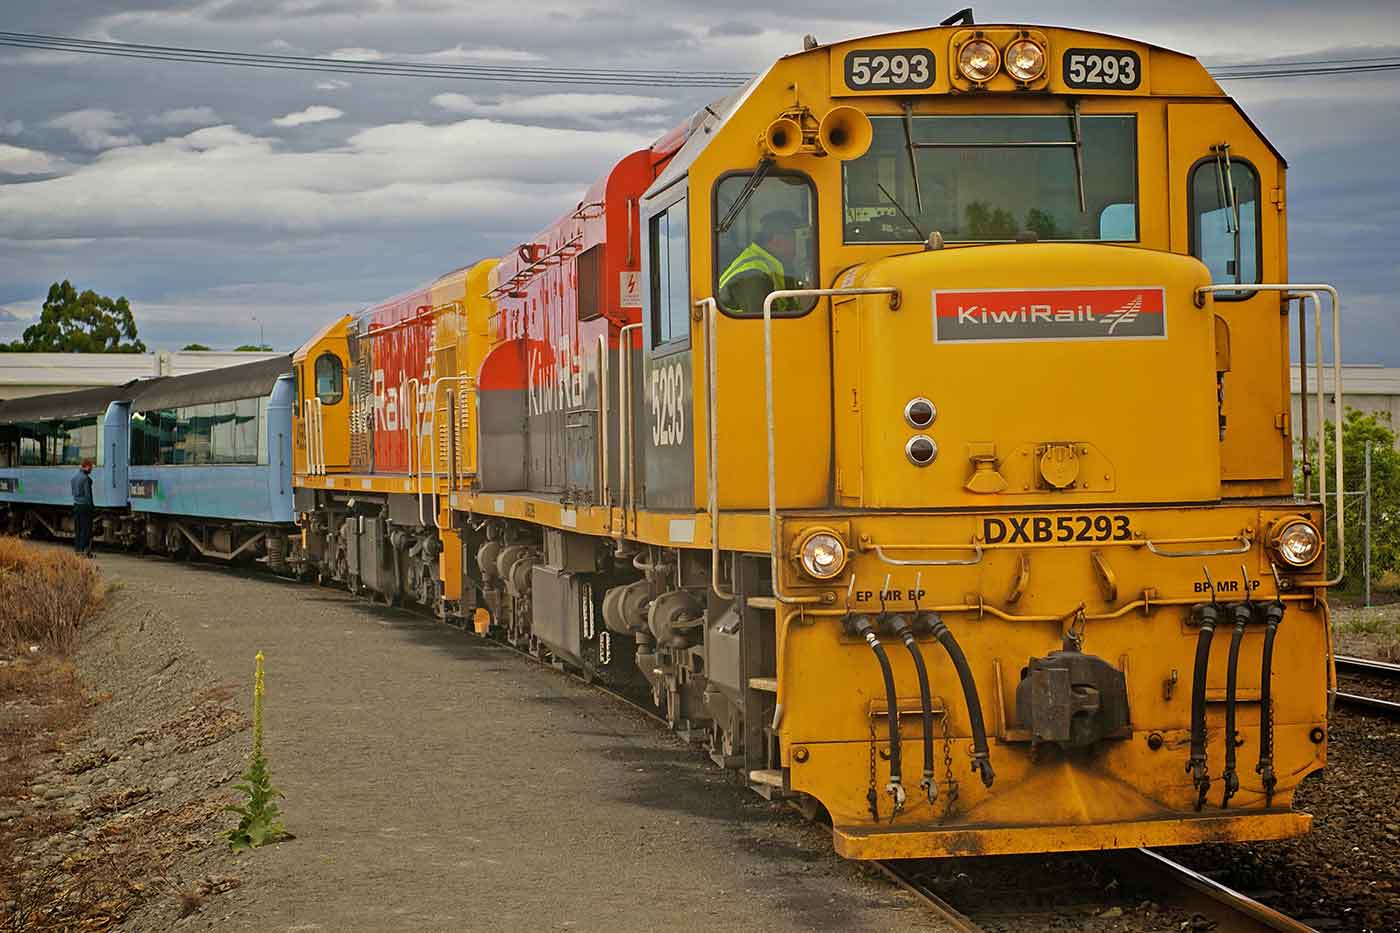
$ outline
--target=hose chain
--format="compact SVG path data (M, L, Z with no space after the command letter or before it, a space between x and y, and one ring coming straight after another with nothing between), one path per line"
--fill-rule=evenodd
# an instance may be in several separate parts
M868 804L874 823L879 824L879 815L876 766L877 748L877 742L875 721L872 716L869 721L869 779L867 795Z
M952 817L959 790L958 782L954 776L952 762L952 746L948 712L945 702L945 712L942 718L943 746L944 752L943 757L946 778L944 784L946 791L944 798L944 810L942 819L945 821Z

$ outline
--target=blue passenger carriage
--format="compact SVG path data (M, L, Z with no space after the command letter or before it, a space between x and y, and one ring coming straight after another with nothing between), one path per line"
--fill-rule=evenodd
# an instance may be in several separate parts
M127 507L129 399L137 381L121 386L110 386L10 400L0 405L0 528L16 534L44 534L56 538L72 538L73 530L71 480L84 460L94 461L92 476L95 508L94 540L118 544Z
M284 570L288 535L294 531L291 480L291 415L296 396L290 357L283 356L231 367L153 381L130 399L130 465L127 479L133 540L148 549L173 555L194 554L223 561L264 556L274 570Z

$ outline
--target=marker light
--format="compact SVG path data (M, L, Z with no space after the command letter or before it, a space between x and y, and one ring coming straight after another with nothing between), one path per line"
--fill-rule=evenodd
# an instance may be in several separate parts
M1321 553L1322 543L1320 532L1311 522L1301 519L1286 522L1274 535L1272 543L1273 548L1281 560L1292 567L1304 567L1314 562Z
M1000 53L992 43L984 39L973 39L962 46L958 58L959 70L965 78L976 83L984 83L992 79L997 73L1000 63Z
M1046 66L1046 54L1044 48L1034 41L1027 39L1021 39L1010 44L1006 49L1005 62L1006 71L1019 81L1028 83L1039 78L1044 74Z
M906 457L913 464L921 467L929 465L936 458L938 449L935 441L930 436L919 434L909 439L905 446Z
M800 563L805 573L816 579L829 579L838 575L844 568L847 558L846 549L840 538L828 532L818 532L810 535L803 543L800 552Z
M912 427L919 429L927 428L936 419L936 409L932 402L922 397L916 397L907 403L904 410L904 416L907 423Z

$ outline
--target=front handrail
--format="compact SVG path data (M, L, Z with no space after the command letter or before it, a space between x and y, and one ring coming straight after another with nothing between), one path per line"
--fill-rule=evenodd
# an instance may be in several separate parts
M1202 535L1172 538L1150 539L1140 535L1116 540L988 542L975 535L968 543L950 542L877 543L868 535L861 535L855 547L862 552L874 552L882 562L898 566L965 566L980 563L986 551L1085 548L1100 549L1114 547L1137 549L1144 548L1155 555L1166 557L1215 556L1245 553L1253 546L1254 536L1249 531L1231 535ZM923 561L889 557L886 552L899 551L974 551L973 558ZM1166 550L1166 546L1223 543L1230 542L1230 547L1183 552Z
M869 546L881 562L894 566L969 566L979 564L984 559L984 548L980 542L975 541L971 544L966 546L956 546L957 550L973 550L974 556L970 558L929 559L904 559L892 557L885 553L890 547L872 544ZM929 550L943 548L930 546Z
M1188 558L1236 555L1249 552L1253 546L1253 540L1247 535L1238 535L1228 540L1239 542L1236 546L1217 548L1209 548L1185 551L1169 551L1161 549L1163 545L1178 542L1146 540L1145 545L1148 551L1157 556L1172 558Z
M1316 359L1320 377L1323 372L1321 359L1320 310L1317 293L1327 292L1331 303L1334 406L1337 410L1333 419L1335 454L1334 459L1335 499L1334 508L1338 569L1337 577L1321 582L1321 586L1335 586L1345 578L1344 485L1342 414L1343 386L1341 335L1341 302L1336 287L1321 283L1236 283L1228 285L1199 286L1195 292L1198 307L1204 307L1204 296L1220 292L1260 291L1279 292L1291 297L1309 296L1316 302L1318 325L1315 329ZM1323 504L1324 526L1326 521L1325 436L1325 407L1320 400L1318 431L1319 457L1322 461L1319 471L1319 499ZM1319 380L1318 391L1321 400L1324 387Z
M717 366L716 357L718 304L712 296L695 303L694 307L701 310L706 322L704 345L707 372L706 387L706 402L708 438L707 449L707 481L709 524L711 551L711 589L717 597L723 600L732 600L736 595L720 586L720 558L718 490L718 463L717 450L718 438L717 413Z
M772 329L772 309L776 301L789 298L889 295L893 306L897 307L900 292L896 287L796 289L784 289L770 292L763 303L765 392L766 414L768 502L771 572L774 598L784 604L800 604L826 601L820 596L788 596L781 593L780 584L779 535L777 518L775 420Z

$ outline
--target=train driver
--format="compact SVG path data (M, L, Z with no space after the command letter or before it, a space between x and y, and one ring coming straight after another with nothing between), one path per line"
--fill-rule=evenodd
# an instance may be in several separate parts
M764 301L770 292L795 287L797 283L786 275L785 268L795 262L797 250L797 231L807 226L797 214L788 210L774 210L763 216L755 239L731 262L720 277L718 299L723 308L733 313L761 314ZM794 311L798 306L795 299L780 299L774 303L774 311Z

